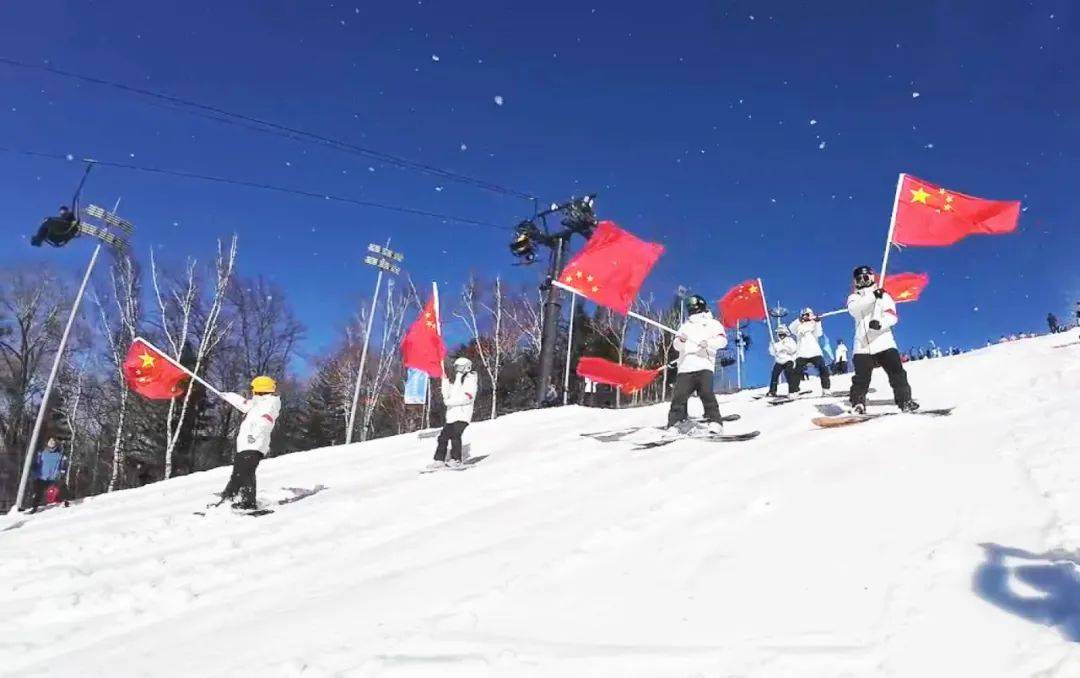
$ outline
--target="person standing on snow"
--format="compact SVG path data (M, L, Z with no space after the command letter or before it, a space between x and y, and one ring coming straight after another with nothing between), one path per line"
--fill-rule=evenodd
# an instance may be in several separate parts
M1048 313L1047 318L1047 322L1049 327L1050 333L1058 333L1062 331L1059 325L1059 321L1053 313Z
M717 352L727 346L727 338L723 325L713 317L704 298L698 295L691 295L687 300L688 319L679 326L673 345L679 355L677 359L677 373L668 418L668 428L672 429L688 419L687 403L690 396L696 393L702 402L709 432L713 434L723 434L722 419L712 384Z
M920 405L912 399L911 390L891 328L898 323L895 300L882 288L877 287L875 274L869 266L859 266L853 270L854 289L847 301L848 312L855 320L855 341L853 354L854 372L850 394L850 402L853 413L864 414L866 409L865 401L874 367L879 366L885 370L892 388L895 402L902 412L914 412Z
M445 423L437 439L437 446L433 461L428 468L438 468L443 466L456 467L462 465L462 434L471 421L478 385L477 373L473 371L473 364L468 358L460 357L453 362L454 374L453 381L444 377L441 381L441 393L446 410ZM450 449L451 461L447 464L446 459L448 445Z
M231 477L221 495L221 502L239 497L232 507L244 510L257 509L256 494L256 470L262 459L269 455L272 432L280 413L281 401L276 392L276 381L269 376L256 376L251 383L252 396L249 400L240 394L228 392L221 395L225 400L245 414L237 435L236 450Z
M788 386L789 395L793 394L798 382L794 369L797 350L797 345L786 326L780 325L776 331L776 340L769 345L768 350L769 354L775 358L770 378L769 389L767 395L771 397L776 397L780 373L783 373Z
M846 374L848 369L848 350L842 339L838 339L835 354L835 361L833 367L833 374Z
M798 348L795 366L796 380L795 384L788 384L792 395L799 390L799 384L808 365L813 365L817 371L820 378L823 394L827 394L831 386L829 371L823 359L819 340L823 333L819 316L815 316L811 308L804 308L799 317L788 326L795 338Z
M30 512L35 512L39 506L46 503L46 494L50 486L56 484L60 490L60 498L64 498L65 494L60 481L66 472L67 460L61 445L53 438L49 438L45 447L37 452L32 463L31 476L33 485L32 490L32 502Z

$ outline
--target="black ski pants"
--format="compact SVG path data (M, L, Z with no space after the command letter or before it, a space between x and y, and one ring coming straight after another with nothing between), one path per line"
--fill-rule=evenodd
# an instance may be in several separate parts
M799 390L799 383L804 376L808 365L813 365L817 371L821 381L822 388L826 390L830 389L831 385L829 370L824 360L821 356L816 356L811 358L797 358L794 369L796 376L796 382L792 385L789 381L789 389L792 394Z
M854 373L850 394L850 401L851 405L864 404L869 387L873 369L877 366L882 367L886 373L893 391L895 403L898 405L911 400L911 390L904 367L897 349L893 348L874 354L857 354L853 355Z
M836 361L833 366L833 375L842 375L847 373L848 369L848 363L846 359Z
M696 393L703 403L705 420L709 422L723 422L713 388L713 372L709 370L702 370L694 372L680 373L676 376L668 419L668 427L688 419L687 404L690 395Z
M263 456L258 450L246 450L237 453L235 457L231 476L221 496L223 501L239 496L237 507L245 509L257 509L256 496L256 470Z
M458 461L462 461L462 452L463 448L462 439L463 432L468 425L468 422L459 422L446 423L440 432L437 441L437 447L434 459L437 461L445 461L447 452L447 448L449 444L451 458Z
M785 363L774 363L771 374L768 394L776 395L780 376L782 372L788 385L789 394L797 390L798 379L795 374L794 363L790 361Z

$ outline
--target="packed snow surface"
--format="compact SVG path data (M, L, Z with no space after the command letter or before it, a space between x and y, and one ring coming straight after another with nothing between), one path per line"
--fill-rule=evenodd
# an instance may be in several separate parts
M1080 677L1080 456L1076 393L1080 392L1080 347L1069 334L1004 344L964 355L908 364L916 396L927 407L958 405L952 417L893 416L842 429L816 430L809 421L828 400L805 400L773 408L744 394L721 397L721 411L743 415L727 431L762 430L754 442L725 444L686 440L649 451L634 451L628 442L601 443L578 434L664 420L664 406L613 411L555 407L476 424L465 434L474 455L491 455L467 471L418 475L431 456L434 441L414 434L270 459L258 471L261 501L292 497L291 488L328 488L260 518L237 516L226 509L194 516L225 483L226 468L96 498L70 508L0 518L0 672L12 676L439 676L960 677ZM872 409L890 410L888 384L878 372Z

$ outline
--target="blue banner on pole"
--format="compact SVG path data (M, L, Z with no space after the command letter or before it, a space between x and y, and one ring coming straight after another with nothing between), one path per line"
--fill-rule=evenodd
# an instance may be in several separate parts
M422 405L426 402L429 377L425 372L414 368L409 368L404 388L404 403L407 405Z

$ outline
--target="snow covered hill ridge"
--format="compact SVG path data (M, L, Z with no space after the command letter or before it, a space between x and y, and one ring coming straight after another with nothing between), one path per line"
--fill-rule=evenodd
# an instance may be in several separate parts
M580 433L664 421L664 406L618 411L559 408L510 415L470 427L465 439L484 461L465 471L419 475L434 446L414 434L269 459L258 470L260 500L273 502L322 485L326 488L257 519L221 510L194 516L226 482L227 467L91 499L70 508L0 520L0 676L297 676L310 677L516 676L781 677L1080 676L1080 424L1075 403L1080 387L1080 345L1070 333L1020 341L953 357L907 364L914 390L923 407L958 406L952 417L893 416L833 431L814 428L809 421L828 400L805 400L774 408L746 393L721 397L721 411L743 415L727 431L762 430L754 441L725 444L686 440L648 451L581 437ZM889 410L889 386L878 371L871 400Z

